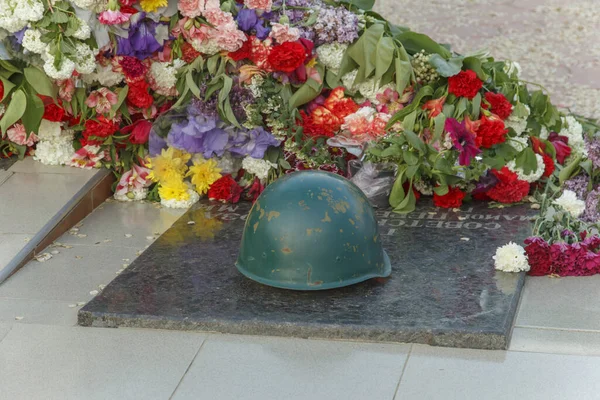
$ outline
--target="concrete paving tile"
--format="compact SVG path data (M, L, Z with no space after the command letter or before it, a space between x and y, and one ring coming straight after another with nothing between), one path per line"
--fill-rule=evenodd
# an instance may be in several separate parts
M12 172L8 172L6 171L0 170L0 186L8 180L13 174Z
M38 232L88 181L90 177L73 174L42 174L14 173L0 188L0 220L2 224L0 228L0 233L25 233Z
M84 239L67 233L57 240L57 242L76 245L83 244L89 245L130 247L142 250L160 236L155 233L163 234L186 210L179 210L164 208L158 208L155 204L136 202L122 202L110 201L101 205L91 214L84 219L83 224L79 229L78 233L87 235Z
M0 233L0 271L5 266L16 256L19 251L23 249L27 243L27 239L31 239L35 235L34 233L28 234L4 234Z
M600 276L585 277L552 278L542 277L527 277L515 326L524 327L535 327L577 330L595 330L600 331L600 304L598 300L600 296Z
M600 382L597 378L600 370L600 358L535 353L492 351L440 348L418 345L414 345L400 384L395 400L420 400L439 399L450 400L483 399L490 400L521 399L525 400L534 399L556 400L573 399L597 399L600 392Z
M514 351L539 352L544 353L581 355L586 356L600 356L600 332L560 330L550 329L521 328L516 327L513 333L510 345L509 350Z
M83 306L77 306L77 302L57 301L16 298L0 298L0 323L4 322L34 324L73 326L77 325L77 311Z
M0 344L0 386L3 399L20 400L42 399L47 400L103 400L110 399L129 400L166 400L170 397L204 340L204 336L188 333L118 329L98 329L16 324Z
M345 342L331 342L311 340L216 335L209 337L175 393L173 399L249 400L308 399L312 400L353 399L392 400L410 347L406 345L365 344Z
M70 249L56 248L47 248L46 252L57 250L60 254L54 255L50 260L43 262L32 260L14 275L0 285L0 297L19 298L73 302L89 301L93 296L89 291L98 290L100 284L106 285L116 277L116 271L123 268L123 264L129 264L136 256L136 250L131 248L115 247L109 249L98 246L75 246ZM131 261L122 261L127 258Z
M18 173L50 174L63 174L78 175L90 178L96 174L99 170L93 169L90 170L66 166L49 166L36 161L32 157L28 157L22 160L17 161L8 171Z
M12 324L8 323L1 323L0 321L0 343L12 328Z

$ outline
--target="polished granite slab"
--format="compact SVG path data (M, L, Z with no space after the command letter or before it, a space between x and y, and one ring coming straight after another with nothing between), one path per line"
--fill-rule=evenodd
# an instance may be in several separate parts
M378 210L377 214L384 245L392 261L392 274L390 278L369 281L346 288L312 292L296 292L263 286L242 276L235 267L244 222L251 204L226 205L207 202L196 204L130 266L79 312L79 325L101 327L132 327L212 331L226 333L397 342L413 342L444 346L493 349L507 348L524 279L524 274L510 274L494 271L492 257L497 247L511 241L521 242L530 232L531 209L522 206L499 209L480 203L465 206L459 211L438 209L426 200L410 215L399 215L387 210Z

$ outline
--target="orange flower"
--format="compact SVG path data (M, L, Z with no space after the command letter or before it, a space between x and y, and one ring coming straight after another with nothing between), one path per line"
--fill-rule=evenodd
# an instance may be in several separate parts
M424 110L429 110L430 112L429 118L434 118L439 115L442 111L446 98L446 96L444 96L438 99L431 100L425 103L422 108Z

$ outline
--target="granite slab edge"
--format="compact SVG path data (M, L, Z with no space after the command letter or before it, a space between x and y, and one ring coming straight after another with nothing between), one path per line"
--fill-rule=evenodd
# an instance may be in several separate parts
M85 327L158 329L188 331L196 331L206 333L237 334L242 335L291 337L305 339L320 339L394 343L416 343L434 346L492 350L506 350L508 346L508 336L512 330L512 325L502 330L487 331L431 329L394 329L387 327L373 326L369 327L352 325L278 323L268 321L255 321L201 320L185 318L173 318L139 314L134 315L89 311L84 308L78 312L78 324Z

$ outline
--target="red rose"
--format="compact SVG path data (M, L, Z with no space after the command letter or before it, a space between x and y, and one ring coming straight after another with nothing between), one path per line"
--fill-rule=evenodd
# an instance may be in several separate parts
M49 104L45 106L43 117L43 119L54 122L61 122L65 116L65 110L61 107L57 105L54 103L49 103Z
M458 188L454 187L450 187L448 193L442 196L438 195L434 191L433 199L435 207L448 208L459 208L462 204L462 202L466 194Z
M506 203L508 204L518 202L528 195L530 188L530 184L525 181L519 180L517 174L511 171L505 166L500 171L496 170L491 170L498 180L495 186L488 190L486 193L492 200L502 203Z
M143 80L128 83L129 89L127 96L127 100L129 104L139 108L145 109L151 107L154 101L154 99L152 95L148 93L149 86L147 82Z
M548 139L552 144L556 151L556 157L558 162L562 165L564 164L566 158L570 155L572 151L568 143L568 138L564 136L561 136L554 132L551 132Z
M297 69L297 68L303 64L306 58L306 50L304 46L297 42L286 42L282 44L274 46L268 56L268 61L270 65L274 70L290 73Z
M181 49L182 51L182 59L188 64L193 62L201 53L194 49L192 45L187 42L184 42Z
M528 275L535 276L544 276L552 273L552 262L549 251L550 249L550 245L540 237L531 237L525 240L526 247L524 248L527 255L530 268Z
M545 171L544 169L543 177L550 177L554 171L555 169L555 164L553 158L545 154L544 154L542 155L545 166Z
M219 200L217 201L236 203L239 201L243 190L233 178L230 174L223 176L212 184L208 191L208 198L211 200Z
M449 85L449 93L456 95L458 97L465 97L469 99L474 98L482 87L483 83L477 76L475 72L471 70L466 71L462 71L457 75L453 76L448 79Z
M479 126L476 131L476 143L478 147L489 148L496 144L503 143L506 139L506 135L508 131L505 127L504 122L498 118L482 116L479 122Z
M252 53L252 41L250 37L246 36L246 40L243 43L242 47L240 48L234 52L230 52L229 51L228 56L235 61L238 61L246 59L250 57Z
M498 94L490 92L486 92L485 97L486 101L490 103L490 111L498 116L503 120L505 120L510 116L512 112L512 105L506 98L503 94L499 93ZM487 105L484 105L484 108L487 108Z
M129 139L130 143L135 144L141 145L147 143L152 125L152 123L144 119L141 119L128 126L121 129L121 132L125 134L130 134Z
M107 120L105 117L101 116L96 120L87 120L85 123L85 128L83 132L83 136L88 144L100 144L103 140L95 140L89 138L98 138L103 139L108 137L114 134L119 128L118 124L115 123L111 120Z

